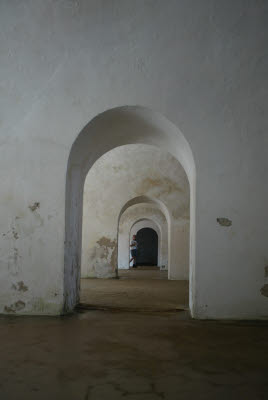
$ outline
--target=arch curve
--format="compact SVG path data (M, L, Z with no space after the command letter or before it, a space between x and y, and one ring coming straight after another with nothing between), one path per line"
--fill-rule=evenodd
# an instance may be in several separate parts
M72 146L68 164L72 163L80 166L85 176L95 161L105 153L116 147L129 144L145 144L154 145L172 154L181 164L185 170L191 186L196 173L194 158L189 144L179 129L163 115L148 108L135 105L137 106L125 106L117 107L104 111L93 118L82 130L77 137ZM104 136L106 140L103 142ZM93 149L94 151L88 151Z
M135 205L144 203L147 204L151 204L157 206L161 211L164 215L168 223L170 222L170 213L167 207L164 203L164 202L158 199L151 197L143 195L142 196L138 196L131 199L123 206L120 212L118 219L118 224L119 222L121 217L127 209Z
M159 223L159 222L156 221L152 218L147 217L149 218L144 217L146 218L141 218L134 222L131 227L130 230L131 232L132 230L136 224L139 224L137 223L145 221L152 222L158 227L158 229L160 233L162 229Z

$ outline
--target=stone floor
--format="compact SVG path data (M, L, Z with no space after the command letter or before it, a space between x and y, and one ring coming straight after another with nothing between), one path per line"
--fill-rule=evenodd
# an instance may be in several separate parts
M147 313L96 311L92 310L65 317L0 317L0 400L157 400L161 399L168 400L206 400L268 400L268 326L265 322L260 323L200 321L189 320L184 312L170 313Z
M131 311L175 311L181 309L188 309L188 299L189 295L188 290L189 285L187 281L181 281L167 280L167 271L160 271L159 268L147 267L140 267L137 269L123 270L119 270L119 279L81 279L81 302L84 307L98 309L119 309Z
M127 271L122 279L99 283L95 279L82 281L82 296L92 304L94 298L97 306L105 296L103 303L112 307L87 310L81 306L73 315L62 317L0 317L0 400L179 400L263 400L268 398L268 322L199 321L190 319L187 311L169 310L170 304L176 306L181 298L187 297L187 284L176 286L176 282L159 279L154 271L155 279L148 280L138 271L133 273ZM129 310L117 306L119 298ZM157 309L166 301L164 309ZM147 289L148 295L143 294Z
M166 270L162 270L161 271L159 267L144 267L140 266L136 268L124 269L119 269L118 272L120 279L156 279L167 280L168 278L168 271Z

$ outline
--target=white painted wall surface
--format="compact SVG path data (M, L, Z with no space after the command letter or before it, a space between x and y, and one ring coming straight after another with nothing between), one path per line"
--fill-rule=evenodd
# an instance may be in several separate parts
M159 112L181 130L193 153L196 169L196 215L195 228L191 233L191 244L196 233L195 264L192 275L192 314L198 318L266 318L268 313L268 300L262 289L265 283L264 269L268 262L268 215L267 211L268 197L267 177L268 163L267 106L268 102L267 67L268 3L260 1L179 0L135 2L131 0L87 1L62 1L24 0L14 2L2 0L0 4L1 55L0 140L0 225L1 233L0 256L0 312L18 314L57 314L63 311L64 293L65 192L67 163L72 145L84 126L101 112L122 105L140 105ZM219 217L226 217L233 221L230 227L220 226L215 219ZM28 207L41 203L34 211ZM103 142L107 144L108 132Z
M176 159L169 154L152 146L138 145L120 146L104 155L91 168L86 178L84 188L83 211L82 256L82 277L90 277L107 278L115 276L117 265L117 242L119 215L124 205L130 200L139 196L147 196L162 202L168 210L170 217L170 231L172 228L173 243L174 261L171 273L172 279L189 279L189 228L183 233L181 225L189 226L189 185L185 172ZM124 216L131 216L133 224L137 219L152 215L152 211L155 210L155 217L160 220L159 213L165 218L162 212L157 210L156 205L152 206L139 204L128 208L119 219L124 221ZM130 225L125 232L125 241L129 242ZM122 263L120 246L118 253L119 257L119 267ZM126 254L123 261L126 265Z

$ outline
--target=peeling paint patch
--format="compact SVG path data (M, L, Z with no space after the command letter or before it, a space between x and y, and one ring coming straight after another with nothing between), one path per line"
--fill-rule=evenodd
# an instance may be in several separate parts
M265 284L261 289L260 291L263 296L268 297L268 284Z
M6 313L15 313L15 311L12 307L6 306L5 305L4 310Z
M95 272L98 277L103 277L108 275L112 273L116 270L117 262L117 240L112 240L106 237L102 237L96 242L98 246L94 246L91 251L89 257L89 262L91 269Z
M8 236L9 236L11 233L13 237L16 241L19 237L18 232L16 231L14 227L12 227L11 230L6 233L3 233L2 235L3 237Z
M223 226L228 227L232 225L232 221L227 218L220 217L222 218L217 218L217 223L218 221L219 225Z
M35 202L35 203L29 206L29 208L33 213L36 209L40 208L40 202Z
M18 232L16 232L14 228L12 228L12 233L15 240L16 238L16 241L19 237Z
M5 306L4 309L5 312L10 313L16 313L16 312L21 310L25 308L25 303L23 301L19 300L18 301L14 303L9 306Z
M17 248L14 248L14 262L17 263L19 257L19 253Z
M117 265L117 245L115 245L115 246L112 253L111 258L111 264L114 270L116 269Z
M96 242L101 246L112 248L115 246L116 242L115 240L110 240L110 239L106 237L103 237L101 238Z
M23 281L20 281L15 284L12 284L12 289L24 292L27 291L28 291L28 287L25 285Z

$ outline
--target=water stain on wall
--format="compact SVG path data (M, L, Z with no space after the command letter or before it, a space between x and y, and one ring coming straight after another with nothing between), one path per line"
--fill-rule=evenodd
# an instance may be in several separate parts
M150 177L143 179L143 180L137 189L137 193L139 194L143 194L148 192L153 189L157 188L159 191L159 196L167 195L172 193L173 192L178 192L182 193L184 189L180 187L177 183L166 177L162 178L151 178Z
M16 228L12 227L11 230L10 230L7 232L2 234L3 237L10 236L10 233L14 239L17 240L19 237L18 232L14 229ZM14 218L17 219L17 218L18 217Z
M105 275L106 272L110 272L112 271L105 271L109 266L115 272L117 265L117 240L112 240L106 237L102 237L96 242L98 245L93 247L89 257L89 261L90 269L96 272L96 274L100 276ZM107 267L105 268L104 269L105 264Z
M16 312L21 310L25 308L25 303L23 301L19 300L18 301L14 303L9 306L5 306L4 309L5 312L10 313L16 313Z
M40 202L35 202L31 205L29 205L29 209L33 212L37 209L40 208Z
M263 296L268 297L268 284L265 284L261 289L260 291Z
M25 292L28 291L28 287L25 285L23 281L20 281L15 284L13 282L12 287L12 289L19 291Z
M110 258L110 262L112 267L115 268L116 266L116 254L117 244L116 240L112 240L106 237L101 237L97 242L99 245L103 250L107 259L108 254L110 253L109 250L110 248L112 251ZM105 256L104 257L105 259Z
M232 225L232 221L227 218L219 217L221 218L217 218L217 223L218 221L219 225L226 227L228 227Z
M19 237L18 232L16 232L16 231L13 227L12 229L12 233L15 240L17 240Z

